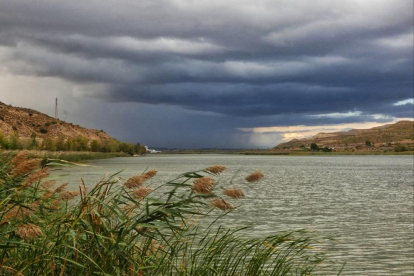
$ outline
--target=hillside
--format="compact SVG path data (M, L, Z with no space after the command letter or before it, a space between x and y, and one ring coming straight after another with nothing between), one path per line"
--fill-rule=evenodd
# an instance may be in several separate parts
M87 138L89 142L94 140L101 142L108 140L115 140L103 131L89 129L59 120L53 118L47 115L31 109L15 107L0 102L0 133L7 137L16 132L18 136L21 140L29 139L34 132L38 141L42 141L47 138L54 139L61 137L65 139L71 138L82 137Z
M364 150L376 148L386 149L391 148L398 144L404 145L411 149L414 148L414 121L400 121L394 124L389 124L369 129L355 129L344 132L324 133L320 133L311 137L298 140L299 139L294 139L288 142L277 145L274 149L292 149L309 148L312 143L316 143L320 147L327 147L335 149L336 151L345 150ZM368 140L371 144L371 146L365 145Z

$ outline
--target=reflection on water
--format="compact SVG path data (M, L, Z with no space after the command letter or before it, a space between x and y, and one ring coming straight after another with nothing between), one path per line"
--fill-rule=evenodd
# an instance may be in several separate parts
M240 187L246 191L246 198L240 201L241 207L226 218L227 224L237 226L252 225L252 233L256 235L264 235L277 232L296 229L309 229L317 231L320 235L336 237L336 242L332 245L327 245L330 257L347 263L342 275L414 275L414 211L413 156L303 156L299 157L283 156L198 155L151 155L146 157L130 158L122 158L94 161L91 167L70 167L54 172L53 177L69 182L73 189L78 186L80 176L91 186L107 173L113 173L124 170L121 175L125 178L142 173L146 168L160 171L150 185L155 186L164 181L173 179L180 173L204 168L216 164L226 165L229 169L220 177L220 182L227 187ZM257 184L246 184L243 180L248 173L260 169L267 177ZM233 177L233 184L229 184Z

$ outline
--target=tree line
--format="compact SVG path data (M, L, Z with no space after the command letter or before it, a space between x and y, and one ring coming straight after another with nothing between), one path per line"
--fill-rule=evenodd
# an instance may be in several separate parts
M14 133L7 137L0 133L0 149L19 150L25 149L32 150L61 151L80 151L103 152L123 152L131 155L138 154L146 154L146 147L139 143L133 144L112 139L99 141L95 140L90 140L85 137L79 136L75 138L65 138L63 135L56 138L45 138L41 141L36 140L36 133L32 133L30 139L22 139L18 137L17 133Z

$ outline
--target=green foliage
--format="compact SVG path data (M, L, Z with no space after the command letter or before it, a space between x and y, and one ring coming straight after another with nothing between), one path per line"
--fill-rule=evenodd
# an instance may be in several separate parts
M333 150L334 149L324 146L326 147L320 148L318 149L322 151L325 152L332 152Z
M66 149L65 141L65 137L62 135L60 135L56 140L55 146L56 144L56 150L59 151L65 151Z
M105 152L109 153L122 152L129 155L140 154L145 154L146 150L145 147L139 144L133 145L132 144L108 139L101 142L94 140L90 141L85 137L79 136L75 138L69 138L67 139L62 135L55 139L45 137L39 145L36 139L38 137L34 131L30 138L30 140L22 142L18 137L17 133L13 133L9 138L0 133L0 149L8 149L12 150L23 149L28 149L33 150L38 149L50 151L82 151ZM40 132L44 133L48 130L41 129Z
M15 132L14 132L10 135L9 140L9 144L8 142L9 147L7 148L14 150L23 148L22 147L22 146L17 133Z
M119 146L119 151L127 153L131 155L135 154L134 153L134 149L133 145L128 143L122 142L120 142L118 148Z
M1 133L0 134L0 149L9 149L9 142L7 138Z
M332 152L333 150L333 149L326 146L324 147L319 147L316 143L312 143L310 147L312 151L317 151L328 152Z
M315 151L319 150L319 146L315 143L312 143L310 147L311 150Z
M136 143L134 146L134 152L139 155L142 155L146 153L146 148L145 146L140 144L141 143Z
M31 137L28 147L28 149L36 149L38 148L38 144L36 138L37 136L35 132L34 131L31 135Z
M365 143L365 144L367 147L371 147L372 145L372 144L368 139Z
M48 132L46 129L42 128L39 130L40 133L45 134Z
M97 140L93 140L90 145L91 150L94 152L98 152L100 149L100 148L99 144Z
M313 240L303 232L295 232L260 238L249 238L241 234L242 229L227 229L217 224L216 218L226 215L210 209L208 202L213 199L222 199L216 194L198 194L192 189L191 182L212 173L207 170L186 173L154 190L151 194L144 197L137 197L136 192L119 183L117 174L103 179L87 192L84 184L80 186L80 199L68 203L68 195L76 195L73 191L68 193L64 188L53 189L43 180L47 175L45 169L32 168L23 172L19 169L25 160L16 161L16 157L12 162L0 166L0 272L5 275L271 275L310 275L323 261L324 255L311 247ZM146 181L152 176L148 173L139 176ZM209 218L209 223L202 222Z
M394 151L397 152L402 152L410 150L404 145L398 144L394 147Z
M48 138L44 138L42 142L41 148L45 150L52 151L56 151L56 141L54 139Z

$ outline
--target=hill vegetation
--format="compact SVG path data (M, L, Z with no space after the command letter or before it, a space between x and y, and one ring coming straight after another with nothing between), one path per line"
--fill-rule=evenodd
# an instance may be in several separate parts
M121 142L109 136L102 130L95 130L86 128L56 119L32 109L13 107L0 102L0 149L23 149L57 151L81 151L104 152L123 152L131 155L136 154L142 154L146 152L145 147L138 143L134 145L129 143Z
M325 151L334 151L338 152L345 151L393 151L398 152L403 151L414 150L414 121L400 121L394 124L389 124L369 129L355 129L344 132L326 133L320 133L309 138L299 139L294 139L288 142L277 145L274 149L277 150L302 150Z

